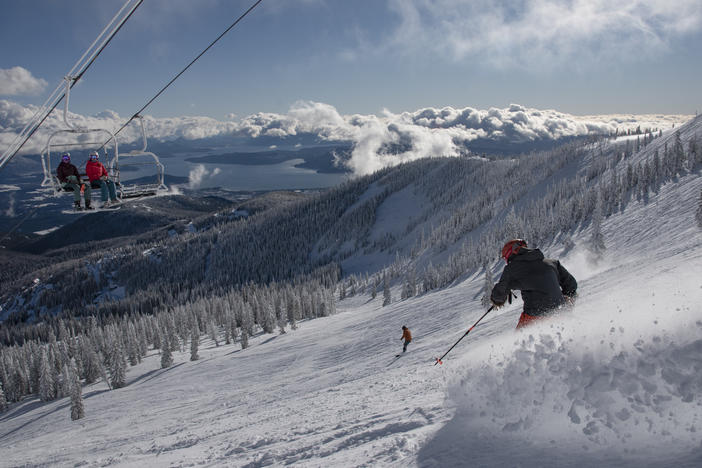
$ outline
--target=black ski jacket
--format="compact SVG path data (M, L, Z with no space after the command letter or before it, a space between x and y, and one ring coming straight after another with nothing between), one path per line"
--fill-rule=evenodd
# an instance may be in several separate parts
M77 168L73 164L62 161L57 168L57 177L61 183L66 183L68 177L72 175L76 176L77 179L80 183L81 178Z
M500 279L493 289L491 295L491 300L497 304L502 304L507 300L512 290L521 290L524 306L524 313L534 316L544 315L564 303L564 296L573 297L577 290L577 283L574 277L562 266L558 260L545 259L543 253L537 249L523 249L511 257L509 262L505 267Z

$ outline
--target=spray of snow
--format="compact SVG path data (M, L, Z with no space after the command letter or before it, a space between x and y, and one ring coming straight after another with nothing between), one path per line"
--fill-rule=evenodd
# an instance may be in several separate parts
M196 189L200 187L204 181L208 178L213 177L221 173L221 168L215 168L211 170L207 169L204 165L200 164L190 170L189 175L189 182L188 184L190 189Z

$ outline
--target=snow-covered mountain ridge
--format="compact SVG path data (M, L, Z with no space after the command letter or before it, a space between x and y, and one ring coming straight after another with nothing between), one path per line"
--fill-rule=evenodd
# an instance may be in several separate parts
M86 418L71 423L66 399L42 404L32 397L15 404L0 419L0 455L12 465L53 463L57 464L186 466L196 464L231 466L465 466L468 462L481 466L698 466L702 459L699 436L702 350L698 334L702 324L702 238L695 217L702 185L697 164L648 183L645 195L639 184L621 191L622 181L611 182L618 167L626 177L629 165L645 174L644 161L653 167L656 149L662 161L666 143L672 152L677 138L673 132L649 143L645 148L627 155L623 146L620 166L597 166L600 147L567 161L539 184L514 191L525 195L512 200L498 193L498 224L521 224L517 214L533 206L529 200L549 199L549 190L566 190L559 176L582 172L596 200L561 205L583 213L568 231L546 236L547 231L528 226L527 239L544 236L538 244L548 255L559 257L579 281L579 298L573 312L517 333L513 331L522 302L492 313L452 353L442 366L433 366L433 358L447 349L482 314L481 297L484 274L480 267L464 269L459 253L475 251L460 245L492 230L489 220L476 231L460 232L471 223L459 208L444 215L459 233L451 237L447 226L438 231L442 244L427 243L407 258L416 265L443 257L461 274L445 287L400 301L403 278L392 287L393 303L383 308L382 300L361 292L337 303L337 314L298 323L298 328L282 335L259 334L245 348L202 342L200 361L190 362L186 353L175 352L175 366L159 370L157 352L151 350L142 362L127 371L127 386L109 392L101 381L84 387ZM427 168L417 164L395 174L398 188L375 202L374 220L340 243L376 237L383 222L399 233L391 216L407 206L397 201L403 195L429 209L410 170ZM384 173L360 186L336 219L354 229L359 225L344 219L378 195ZM597 209L602 211L601 230L607 248L595 264L589 246ZM402 323L411 327L415 338L407 354L395 361ZM701 125L699 119L679 131L686 155ZM484 257L473 261L499 272L496 251L485 248ZM562 226L555 213L545 225ZM515 166L496 160L511 175ZM387 245L401 244L405 236L399 235Z

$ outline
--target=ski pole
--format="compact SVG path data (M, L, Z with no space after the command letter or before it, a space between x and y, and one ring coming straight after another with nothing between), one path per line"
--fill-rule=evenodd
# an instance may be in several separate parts
M461 337L451 348L439 358L435 358L436 360L435 365L439 364L443 364L442 359L461 341L465 336L469 334L472 330L487 314L493 310L495 306L493 304Z

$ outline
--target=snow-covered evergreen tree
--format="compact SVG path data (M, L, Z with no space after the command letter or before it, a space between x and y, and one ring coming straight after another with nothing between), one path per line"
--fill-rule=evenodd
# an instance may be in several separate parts
M126 384L126 367L127 365L125 353L120 340L116 339L112 345L113 346L109 360L110 378L110 384L113 389L124 387Z
M247 348L248 346L248 339L249 335L247 329L247 328L242 326L241 333L241 346L242 350Z
M383 279L383 306L386 306L390 304L392 300L391 293L389 285L389 281L388 281L386 276L384 274Z
M7 409L8 405L3 388L2 383L0 383L0 413L5 411Z
M170 367L173 363L173 359L171 347L168 336L164 336L163 338L161 356L161 368L166 368Z
M599 261L604 253L606 248L602 231L603 210L602 203L602 199L598 194L594 210L592 216L591 234L588 247L593 256L592 261Z
M213 319L208 320L208 324L207 328L210 339L214 342L215 346L219 347L219 343L217 333L217 327Z
M698 226L702 229L702 191L701 189L698 203L698 207L696 213L696 217Z
M199 328L196 322L192 329L191 334L191 345L190 349L191 353L190 360L195 361L199 359L198 351L199 347Z
M68 370L68 374L70 381L70 390L69 390L71 402L71 420L77 420L83 418L85 414L82 393L82 386L75 361L71 360L70 364L66 366Z
M85 380L86 384L90 384L96 381L100 377L101 373L100 369L101 365L99 357L92 343L88 337L81 340L81 352L83 355L83 377Z
M278 328L279 330L279 334L281 334L281 335L286 333L285 329L286 323L286 317L280 317L277 321Z
M42 401L51 401L56 397L53 370L49 363L46 350L43 350L42 353L40 369L39 392L39 396Z
M291 329L293 330L297 329L297 326L295 314L295 309L294 300L290 300L288 306L286 307L286 311L287 321L290 326Z

